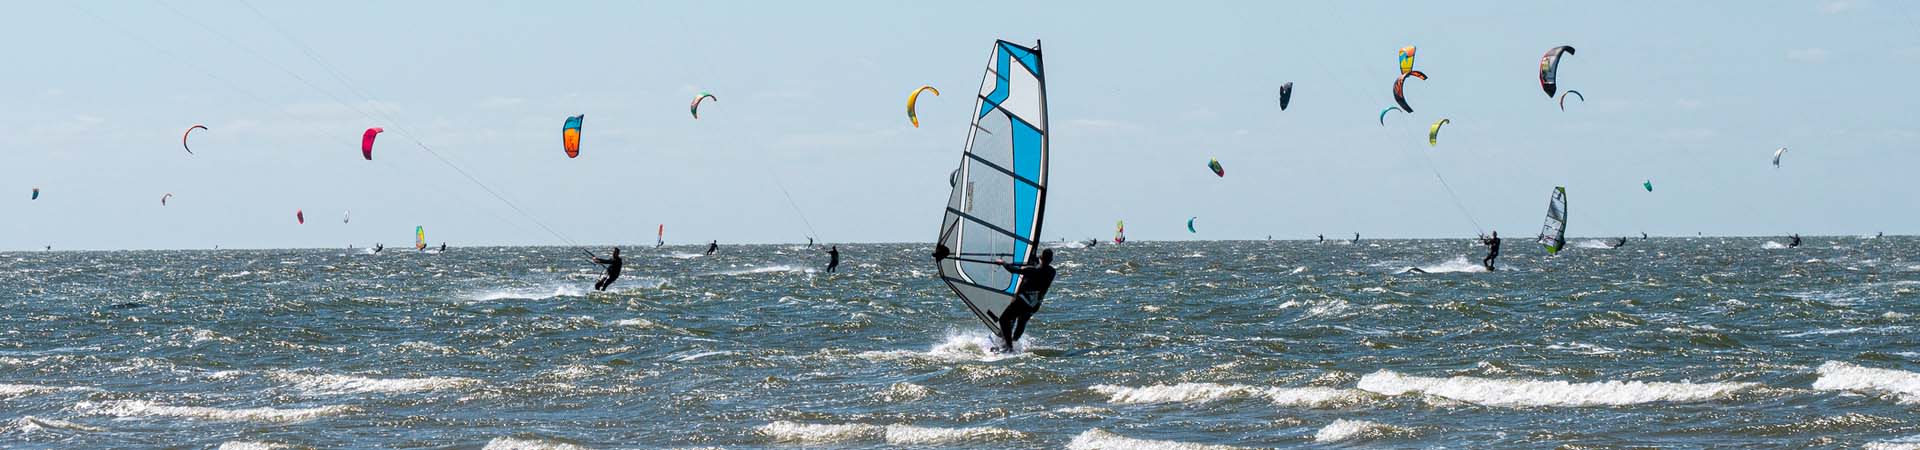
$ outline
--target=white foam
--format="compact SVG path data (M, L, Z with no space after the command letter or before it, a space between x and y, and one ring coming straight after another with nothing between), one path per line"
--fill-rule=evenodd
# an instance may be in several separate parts
M1026 351L1033 346L1033 338L1025 337L1017 342L1013 351L1004 353L996 353L991 350L995 347L996 337L981 331L967 332L954 332L949 330L943 341L924 352L918 352L902 350L863 352L855 355L864 359L881 360L914 359L928 359L940 361L977 361L988 362L1027 355Z
M990 427L938 428L903 425L890 425L885 428L885 440L890 445L940 445L962 443L1000 442L1026 439L1027 435L1021 432L1002 428Z
M23 416L13 421L6 427L6 431L29 434L51 430L61 430L91 432L100 432L106 430L99 428L57 419L45 419L32 416Z
M785 421L777 421L757 428L756 432L767 436L778 442L809 444L817 444L883 441L891 445L935 445L974 442L997 442L1026 439L1027 435L1017 431L994 427L939 428L896 424L884 426L865 424L808 424Z
M1920 404L1920 373L1888 369L1871 368L1838 361L1826 361L1816 371L1819 377L1812 385L1813 390L1840 390L1871 393L1882 393L1895 395L1900 404Z
M883 402L894 403L919 400L931 395L934 391L927 387L909 382L898 382L891 385L885 390L876 394L875 397Z
M224 421L278 422L283 423L307 421L323 417L340 415L360 411L354 407L337 405L309 408L251 408L233 409L206 407L164 405L142 400L123 400L103 402L81 402L76 405L76 409L92 414L120 417L172 417Z
M1222 400L1244 398L1262 398L1281 406L1308 407L1322 407L1355 403L1374 395L1363 391L1322 387L1261 387L1237 384L1229 385L1210 383L1182 383L1173 385L1158 385L1142 387L1129 387L1109 385L1096 385L1088 389L1109 396L1109 402L1123 404L1180 403L1204 403Z
M268 450L287 449L292 447L281 444L264 442L244 441L228 441L221 444L216 450Z
M810 267L799 267L788 265L777 265L775 266L753 267L749 268L716 272L706 275L736 276L743 275L773 273L811 273L815 270Z
M699 258L704 256L704 254L700 253L674 252L668 255L669 257L677 259L688 259Z
M1320 429L1314 434L1314 441L1321 443L1336 442L1354 440L1366 440L1393 437L1404 437L1414 435L1414 430L1370 421L1340 419Z
M37 385L15 384L0 384L0 398L42 394L55 392L71 388L66 388Z
M586 447L568 443L547 440L509 437L498 437L491 440L484 446L482 450L586 450Z
M1869 442L1860 447L1864 450L1920 450L1920 436L1907 436L1884 441Z
M1243 447L1215 445L1158 440L1135 439L1111 433L1095 427L1078 435L1064 447L1070 450L1239 450Z
M1423 271L1429 273L1476 273L1487 272L1486 268L1482 265L1475 262L1469 262L1465 256L1457 256L1454 258L1442 263L1417 267Z
M586 291L578 286L563 284L540 287L485 291L471 295L469 299L473 301L491 301L512 299L517 300L542 300L559 297L580 297L585 295Z
M374 378L350 375L328 374L311 374L281 371L271 374L274 378L291 383L296 388L311 394L326 395L349 394L419 392L461 388L481 384L477 379L454 377L395 378Z
M1761 245L1761 249L1785 249L1789 247L1784 244L1777 242L1772 241L1768 241Z
M1576 242L1574 246L1579 248L1594 249L1610 249L1614 248L1611 244L1611 242L1592 239Z
M1761 386L1755 383L1711 383L1612 381L1589 383L1573 383L1562 381L1514 380L1456 376L1447 378L1407 376L1384 369L1362 377L1356 388L1386 395L1399 395L1415 393L1481 405L1509 407L1535 407L1558 406L1574 407L1597 406L1617 406L1659 402L1694 402L1716 399Z

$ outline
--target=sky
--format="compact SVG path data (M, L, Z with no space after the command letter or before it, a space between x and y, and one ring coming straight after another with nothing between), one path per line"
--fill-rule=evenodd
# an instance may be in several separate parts
M1512 237L1538 234L1552 187L1569 190L1569 236L1920 233L1911 169L1920 166L1911 77L1920 67L1920 5L1866 0L1758 2L892 2L292 2L167 0L114 2L32 2L10 6L0 26L12 60L0 78L0 194L0 249L151 249L332 247L410 244L415 225L452 246L650 243L663 223L668 243L931 242L935 236L993 40L1042 43L1048 79L1051 169L1044 239L1109 238L1116 220L1126 220L1130 240L1306 239L1328 236L1466 238L1491 229ZM1418 45L1418 68L1431 77L1406 87L1415 113L1376 118L1393 100L1397 48ZM1559 44L1578 49L1560 64L1559 87L1584 93L1563 110L1538 87L1540 54ZM586 114L581 156L569 160L560 149L560 124L574 114ZM906 94L925 83L946 94L920 100L916 129L903 114ZM359 156L362 130L384 126L372 162ZM686 105L702 90L717 96L692 119ZM1276 88L1296 83L1288 110L1277 108ZM1436 147L1427 145L1428 125L1449 118ZM180 133L197 122L192 153L180 149ZM1768 161L1782 145L1790 149L1777 170ZM1222 161L1225 178L1205 168L1210 157Z

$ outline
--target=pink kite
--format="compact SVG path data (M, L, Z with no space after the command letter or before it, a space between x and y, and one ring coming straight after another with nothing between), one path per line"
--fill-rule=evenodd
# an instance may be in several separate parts
M363 157L367 160L372 160L371 155L376 136L380 133L384 132L384 128L374 127L366 130L363 136L362 147Z

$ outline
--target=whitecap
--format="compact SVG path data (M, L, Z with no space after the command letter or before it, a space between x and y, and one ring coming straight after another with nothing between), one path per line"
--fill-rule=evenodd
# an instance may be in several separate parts
M1812 388L1818 390L1840 390L1870 393L1883 393L1895 395L1901 404L1920 404L1920 373L1889 369L1870 368L1837 361L1827 361L1817 368L1818 379L1812 384Z
M568 443L541 439L520 438L512 437L498 437L491 440L484 446L482 450L586 450L586 447Z
M339 405L305 408L274 408L266 407L231 409L210 407L165 405L143 400L122 400L103 402L79 402L75 408L88 414L121 417L171 417L223 421L278 422L282 423L301 422L326 417L358 412L358 408Z
M1095 427L1078 435L1064 447L1071 450L1238 450L1244 447L1203 444L1161 440L1136 439L1114 434Z
M1579 383L1517 379L1496 379L1460 376L1445 378L1409 376L1382 369L1362 377L1356 388L1386 395L1399 395L1414 393L1481 405L1511 407L1552 407L1618 406L1660 402L1695 402L1724 398L1735 393L1760 387L1758 383L1709 383L1614 381Z
M1370 421L1340 419L1320 429L1314 435L1314 442L1324 443L1357 440L1366 440L1396 437L1408 437L1415 434L1414 430Z
M419 392L462 388L480 384L479 380L460 377L386 378L375 378L351 375L327 374L314 374L281 371L272 373L272 377L290 383L296 388L309 394L322 395Z

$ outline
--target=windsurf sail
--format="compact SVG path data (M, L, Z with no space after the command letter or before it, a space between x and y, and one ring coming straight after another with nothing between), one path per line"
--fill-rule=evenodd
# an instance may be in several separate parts
M659 224L657 231L656 247L664 245L664 224Z
M425 233L423 226L416 226L415 234L416 234L415 246L416 250L424 250L427 246Z
M1552 193L1547 214L1539 240L1550 255L1555 254L1565 246L1565 233L1567 214L1566 192L1564 188L1556 186Z
M1040 249L1039 240L1045 212L1049 155L1045 84L1040 46L1030 48L1005 41L996 41L988 61L967 140L958 169L951 176L952 192L945 209L937 242L951 253L936 262L942 279L989 330L998 330L998 319L1012 303L1024 277L1004 270L1002 264L1021 264L1032 260Z
M1113 240L1113 242L1117 244L1124 243L1126 240L1124 224L1124 221L1116 221L1116 231Z

